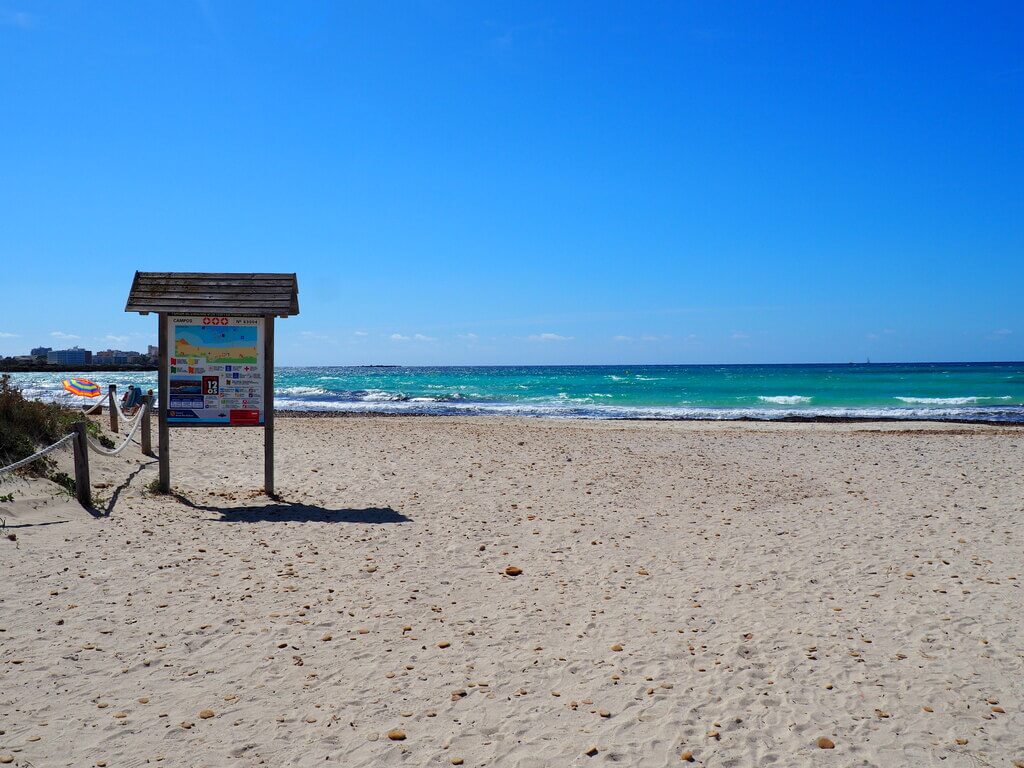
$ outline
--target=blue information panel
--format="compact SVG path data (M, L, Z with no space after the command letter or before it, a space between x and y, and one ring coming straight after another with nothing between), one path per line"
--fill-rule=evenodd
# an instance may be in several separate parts
M258 426L264 423L263 387L264 383L264 319L259 317L171 316L168 320L169 378L169 398L168 421L169 425Z

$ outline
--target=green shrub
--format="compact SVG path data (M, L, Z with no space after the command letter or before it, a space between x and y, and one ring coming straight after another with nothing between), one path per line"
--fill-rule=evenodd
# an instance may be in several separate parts
M0 377L0 467L9 464L33 454L40 448L53 443L73 431L73 424L84 418L79 411L61 405L26 399L7 374ZM25 469L39 473L45 472L47 462L39 461ZM99 429L93 423L91 431Z
M56 471L51 473L47 476L49 480L56 483L64 488L70 495L74 496L76 491L75 479L63 471Z

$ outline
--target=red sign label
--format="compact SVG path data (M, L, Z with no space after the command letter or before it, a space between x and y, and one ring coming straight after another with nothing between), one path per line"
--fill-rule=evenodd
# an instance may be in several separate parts
M255 409L230 409L229 416L231 425L248 426L259 425L259 411Z

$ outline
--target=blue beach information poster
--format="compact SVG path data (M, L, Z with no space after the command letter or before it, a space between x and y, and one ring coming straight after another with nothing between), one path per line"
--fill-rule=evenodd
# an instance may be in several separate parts
M255 317L169 316L168 321L168 374L169 398L168 423L174 425L261 426L264 422L263 393L264 373L263 358L264 336L264 319Z

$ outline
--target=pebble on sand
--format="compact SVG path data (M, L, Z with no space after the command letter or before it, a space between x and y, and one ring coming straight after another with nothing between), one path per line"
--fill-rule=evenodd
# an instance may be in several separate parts
M610 649L615 652L619 652L623 650L623 646L621 644L617 643L612 645L611 645Z
M691 751L685 751L680 756L681 760L685 762L694 762L695 759Z
M215 717L215 712L211 709L204 709L200 711L198 716L202 719L209 719Z
M388 732L387 735L388 739L394 741L402 741L406 739L406 735L405 732L397 729L395 729Z
M13 755L2 754L0 757L0 764L8 764L13 763L14 759Z
M590 747L583 753L587 756L592 757L598 754L598 749L595 745Z
M450 642L448 641L441 641L437 643L437 647L442 649L450 647Z
M514 577L522 574L522 569L516 566L508 566L505 570L505 574L509 576Z
M820 737L817 741L817 746L822 749L834 749L835 745L833 741L826 737Z
M464 762L463 758L459 757L453 757L455 756L451 757L450 762L453 765L462 765Z

